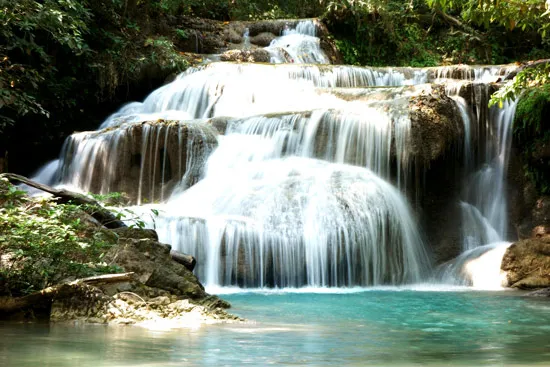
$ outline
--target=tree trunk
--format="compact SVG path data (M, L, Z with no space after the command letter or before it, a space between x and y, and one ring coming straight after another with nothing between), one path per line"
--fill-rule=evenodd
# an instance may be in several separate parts
M25 177L16 174L8 173L0 174L0 178L5 178L12 182L19 182L40 190L51 194L59 199L57 203L68 203L70 202L77 205L83 205L82 209L92 216L107 228L111 229L125 227L127 226L112 213L103 207L95 200L82 194L63 189L57 189L31 180Z

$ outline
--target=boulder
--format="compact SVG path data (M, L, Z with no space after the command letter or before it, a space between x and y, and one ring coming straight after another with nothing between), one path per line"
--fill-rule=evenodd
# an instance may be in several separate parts
M250 43L261 47L265 47L269 46L272 41L278 36L274 34L269 32L263 32L251 38L250 39Z
M544 237L521 240L511 245L507 250L502 260L501 269L507 273L507 285L511 287L523 289L529 289L550 287L550 236L542 236Z
M181 296L194 299L200 299L207 296L203 286L199 282L196 276L183 265L172 260L170 253L171 249L170 245L162 244L150 238L139 239L127 238L120 238L118 245L111 249L105 257L106 261L123 267L126 271L135 273L136 282L132 287L139 288L141 284L151 288L161 289L177 296Z

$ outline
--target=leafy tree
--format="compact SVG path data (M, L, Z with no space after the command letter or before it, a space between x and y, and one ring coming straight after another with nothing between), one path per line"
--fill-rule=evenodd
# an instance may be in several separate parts
M45 84L55 84L56 64L56 58L66 55L78 56L90 51L83 37L88 31L87 23L91 16L90 12L84 7L80 1L72 0L48 0L40 2L31 0L20 0L16 1L0 0L0 64L0 133L8 123L13 123L15 118L31 113L48 116L48 112L39 96L40 88Z
M509 0L505 1L497 0L426 0L428 5L436 9L443 11L457 11L465 21L488 28L493 24L497 24L511 30L518 28L524 30L534 30L540 33L545 38L550 27L550 1L546 0Z

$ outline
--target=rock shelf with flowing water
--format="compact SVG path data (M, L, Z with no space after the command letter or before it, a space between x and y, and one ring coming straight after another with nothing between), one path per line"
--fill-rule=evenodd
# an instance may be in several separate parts
M421 191L422 178L431 165L453 149L464 152L460 161L465 175L473 177L463 189L463 250L478 255L488 242L506 240L506 204L504 175L515 103L510 103L501 110L486 108L492 85L514 70L514 66L459 66L432 68L378 68L332 65L320 47L313 21L294 22L265 48L275 64L215 63L187 70L172 82L152 92L143 102L129 103L104 121L99 131L75 134L67 140L60 160L42 173L41 179L96 192L129 191L137 204L155 201L159 203L134 207L159 234L160 240L197 257L199 277L210 286L273 287L342 287L413 283L428 279L432 265L418 215L407 201L412 182ZM238 37L248 49L261 32L249 25ZM454 282L462 282L463 258L451 266ZM150 218L150 208L158 209L159 217Z

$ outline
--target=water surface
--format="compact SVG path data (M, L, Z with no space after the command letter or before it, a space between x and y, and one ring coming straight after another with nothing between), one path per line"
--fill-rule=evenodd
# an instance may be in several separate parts
M525 298L514 292L434 291L385 289L342 293L258 292L228 294L223 296L233 304L233 312L252 321L242 324L228 324L207 326L194 330L149 330L138 327L75 326L6 324L0 325L0 366L194 366L289 365L494 365L547 365L550 360L550 304L548 300Z

